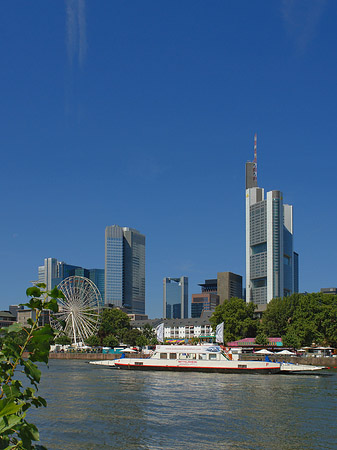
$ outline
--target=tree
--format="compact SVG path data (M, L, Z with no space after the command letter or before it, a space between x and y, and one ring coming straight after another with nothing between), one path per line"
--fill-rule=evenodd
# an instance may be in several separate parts
M262 332L260 332L256 335L255 342L257 344L262 346L266 346L270 343L269 342L268 338L266 334Z
M283 337L282 335L282 340L283 346L288 347L290 347L294 349L298 349L301 345L301 340L297 332L291 327L290 326L286 333Z
M98 336L94 335L92 335L85 340L85 344L89 346L96 347L96 346L100 346L100 340Z
M155 332L152 326L148 323L146 323L143 328L142 332L144 337L145 337L148 342L148 343L144 345L148 345L148 344L152 339L156 337L155 334Z
M255 305L252 303L246 303L243 299L235 298L231 298L230 300L226 300L220 305L216 307L214 312L210 319L211 325L214 331L217 325L224 322L224 342L227 342L240 339L246 337L254 337L256 334L257 325L258 323L254 316Z
M29 319L29 326L24 326L16 322L7 328L2 328L0 340L1 347L0 360L0 449L28 449L45 449L45 447L33 444L34 441L39 441L39 433L37 427L26 420L27 411L33 406L37 407L46 406L46 401L41 397L35 395L42 374L34 362L48 362L50 344L54 338L54 333L50 325L39 326L39 319L43 310L47 309L53 312L58 312L57 298L64 298L63 294L56 287L51 291L45 291L46 285L41 283L26 290L27 296L31 297L30 301L24 305L36 311L36 321ZM25 387L23 382L15 377L16 372L20 367L29 381L32 387ZM25 334L24 342L19 345L15 342L21 333ZM28 359L23 358L24 352L30 349Z
M137 345L137 341L142 335L141 331L136 328L132 328L134 329L128 330L126 331L123 336L123 342L126 344L133 346Z
M111 334L107 336L103 339L103 345L106 347L113 347L111 348L118 346L119 342L117 338L113 335Z
M55 338L55 344L64 345L70 345L71 343L71 339L67 336L63 334L63 335L61 334Z
M116 308L110 309L104 309L101 316L101 322L98 335L102 343L104 338L111 335L115 336L119 343L122 341L123 336L127 330L130 330L130 319L127 314L120 310Z
M262 328L270 336L280 336L284 337L286 345L294 348L305 345L311 345L313 342L324 345L337 345L337 297L332 295L317 293L309 294L294 294L289 297L274 299L269 303L265 312L262 318Z
M136 339L136 345L139 347L144 347L149 344L148 338L147 340L146 338L143 334L141 335L137 338Z

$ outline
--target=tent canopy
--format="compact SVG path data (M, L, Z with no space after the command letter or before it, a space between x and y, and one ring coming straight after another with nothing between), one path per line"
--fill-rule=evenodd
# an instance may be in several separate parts
M266 349L262 349L255 352L257 354L272 354L274 353Z
M279 355L294 355L296 354L290 351L285 349L286 350L283 350L279 352L276 353Z

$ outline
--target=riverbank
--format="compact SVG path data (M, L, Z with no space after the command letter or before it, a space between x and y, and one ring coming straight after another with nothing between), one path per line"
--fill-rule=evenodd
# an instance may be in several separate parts
M283 361L296 364L323 366L331 368L337 368L337 358L331 357L314 357L310 356L304 357L299 357L284 355L278 355L280 356L274 355L268 355L271 361L283 362ZM262 361L265 360L265 356L252 354L244 354L239 356L241 360L249 360L253 359Z
M71 360L73 359L93 361L96 360L112 360L121 358L121 354L100 353L68 352L51 352L49 355L49 359L67 359ZM128 358L141 357L146 357L142 354L138 353L132 353L128 354Z

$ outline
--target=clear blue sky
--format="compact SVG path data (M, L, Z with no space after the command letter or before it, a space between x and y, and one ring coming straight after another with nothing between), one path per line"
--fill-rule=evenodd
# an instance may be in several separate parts
M104 268L104 230L107 225L131 226L146 235L146 310L150 317L162 317L162 280L164 276L189 276L189 294L200 292L197 284L223 270L245 275L245 204L244 175L245 161L253 159L253 135L258 132L258 181L261 188L283 190L285 203L294 204L295 249L300 255L300 290L310 292L337 285L336 268L337 76L337 2L333 0L259 1L200 0L140 1L83 0L45 1L8 0L1 3L0 28L1 84L1 240L0 245L1 309L23 300L26 287L37 278L37 268L46 256L90 268Z

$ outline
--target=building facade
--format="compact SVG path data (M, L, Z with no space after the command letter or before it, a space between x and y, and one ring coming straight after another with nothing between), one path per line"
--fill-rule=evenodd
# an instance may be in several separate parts
M219 295L215 292L203 292L199 294L192 294L191 305L191 317L196 318L200 317L205 312L213 312L219 304Z
M217 272L217 291L219 298L220 304L224 302L225 300L229 300L234 297L242 298L242 276L231 272Z
M113 304L114 306L126 308L130 313L141 314L145 314L145 236L135 229L114 225L106 227L105 234L105 304Z
M104 304L104 269L86 269L80 266L70 265L62 261L59 261L55 258L45 258L44 265L38 267L38 283L46 283L46 289L51 290L63 280L71 276L79 276L88 278L95 283L101 295Z
M293 251L293 207L283 203L283 193L277 190L269 191L265 197L263 188L257 187L256 166L256 144L254 163L246 163L246 301L255 303L259 305L266 305L274 298L288 296L298 291L298 254Z
M164 278L163 283L163 310L164 318L171 319L177 319L188 318L188 278L183 276L179 278L172 278L168 277Z
M211 313L206 312L201 317L197 318L175 319L160 319L138 320L131 322L132 328L137 328L141 331L147 323L155 329L160 323L164 322L164 338L166 341L175 340L189 340L196 338L207 341L212 341L214 337L214 332L212 329L210 322Z

